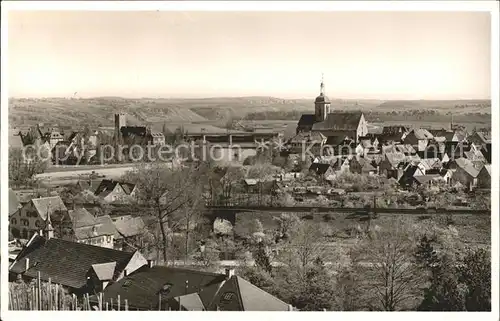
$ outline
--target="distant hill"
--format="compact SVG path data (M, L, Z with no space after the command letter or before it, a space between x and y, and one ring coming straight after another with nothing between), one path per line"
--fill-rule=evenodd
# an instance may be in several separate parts
M57 123L72 126L92 125L113 126L113 114L119 112L126 112L128 123L135 125L148 123L152 124L175 123L199 123L219 121L234 118L243 118L249 113L272 112L285 112L292 111L313 113L314 107L314 99L283 99L265 96L245 97L186 98L164 99L147 98L135 99L116 97L100 97L85 99L47 98L39 99L28 99L18 98L9 100L9 122L11 126L17 126L30 125L38 123ZM388 112L396 110L416 110L429 109L441 111L445 113L450 111L454 113L491 113L491 102L487 100L398 100L391 101L375 100L344 100L331 98L332 109L359 109L365 111L373 111Z
M433 109L444 112L452 111L454 113L472 113L476 112L491 113L491 100L392 100L390 101L386 101L377 106L377 111L388 111L398 109L417 109L421 110L428 109Z

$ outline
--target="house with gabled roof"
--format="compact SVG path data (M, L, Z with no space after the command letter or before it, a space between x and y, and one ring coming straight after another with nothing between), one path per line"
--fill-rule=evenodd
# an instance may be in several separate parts
M403 167L406 162L406 156L402 153L385 153L384 158L379 164L379 173L384 176L388 178L392 177L398 179L402 174Z
M310 172L315 175L322 179L326 180L331 177L335 175L335 171L330 164L331 163L321 163L317 162L319 163L312 163L309 169Z
M129 202L135 198L137 192L136 185L124 182L121 182L113 180L103 179L97 188L94 194L102 199L103 201L111 203L125 203Z
M420 168L424 175L431 174L439 174L443 166L442 163L439 158L427 158L425 159L421 159L418 163L418 168Z
M16 193L10 188L9 189L9 211L8 216L11 217L15 212L19 210L22 206Z
M466 138L470 143L474 145L480 149L484 146L488 144L491 144L491 133L479 131L476 131Z
M99 278L104 278L103 282L116 282L148 263L139 251L127 252L54 238L45 237L35 234L30 240L27 245L18 255L9 268L9 279L17 279L21 278L27 281L40 277L41 281L46 282L50 279L52 283L59 284L73 293L80 295L87 293L92 293L102 288L104 284L92 277L93 273ZM106 263L109 272L104 272L102 267L96 267Z
M478 186L479 188L490 189L491 187L491 165L489 164L485 164L479 172L477 178L478 182Z
M462 156L473 162L476 161L480 161L484 163L486 163L486 159L480 150L475 147L473 147L468 151L463 152L464 156Z
M452 181L452 185L459 183L470 191L474 189L477 185L477 179L479 172L472 162L464 157L453 160L450 164L450 167L453 171Z
M429 188L430 188L434 187L438 185L440 181L443 181L442 175L438 174L425 174L427 175L415 176L414 177L414 184L417 186L425 186Z
M67 208L59 196L51 196L49 197L45 197L33 198L22 206L9 217L10 221L9 228L14 238L28 239L36 233L45 228L47 220L50 214L50 219L57 228L57 232L71 228L71 222L69 217Z
M127 300L129 310L211 311L291 311L291 306L264 291L238 276L231 270L227 269L225 273L214 273L175 267L155 266L151 263L139 269L121 280L106 287L102 294L103 300L120 296L121 300ZM99 305L99 296L95 295L89 298L92 305Z
M487 143L480 149L481 153L484 157L487 163L490 164L491 164L492 145L491 143Z
M110 248L114 248L114 242L115 228L109 215L95 217L84 208L73 209L68 211L70 217L73 225L73 232L63 238L75 242L88 244Z
M292 306L259 288L248 281L237 275L229 275L227 280L222 285L208 308L209 311L289 311L293 310Z
M301 154L304 149L310 148L311 151L315 156L326 141L326 137L320 133L314 132L300 132L287 141L287 147L291 153L297 153Z
M371 160L363 157L354 157L349 161L350 171L353 173L361 174L366 175L372 175L376 173L377 172L377 168L375 168L372 164Z
M143 245L142 240L143 242L142 236L148 231L142 218L138 216L134 217L130 215L125 215L121 216L112 218L112 223L115 229L114 238L114 248L120 250L128 250L132 249L136 247L142 248Z
M414 186L416 184L415 177L424 175L424 173L417 165L413 164L408 164L404 169L402 174L399 178L398 182L402 187L406 187L406 188Z
M414 146L417 151L417 152L425 150L430 140L433 139L433 135L427 130L426 129L418 128L419 129L414 129L409 132L403 140L405 144L409 144L413 146Z
M337 156L332 158L331 158L329 162L332 169L335 173L344 172L346 172L350 170L350 160L348 157L342 156Z

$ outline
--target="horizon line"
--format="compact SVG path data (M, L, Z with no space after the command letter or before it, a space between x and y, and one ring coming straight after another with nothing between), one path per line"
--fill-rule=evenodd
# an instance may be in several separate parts
M179 99L183 100L200 99L216 99L239 98L264 98L293 101L294 100L314 100L316 96L304 97L285 98L277 96L263 95L231 95L223 96L225 95L211 96L210 95L204 96L149 96L143 96L139 97L115 95L97 95L93 96L84 97L58 96L12 96L7 99L56 99L81 100L111 98L122 99L145 99L158 100L162 99L169 100ZM340 98L336 97L332 98L330 96L330 101L364 101L368 100L387 101L455 101L478 100L486 100L491 102L492 98L490 97L472 97L440 98L377 98L373 97L357 98Z

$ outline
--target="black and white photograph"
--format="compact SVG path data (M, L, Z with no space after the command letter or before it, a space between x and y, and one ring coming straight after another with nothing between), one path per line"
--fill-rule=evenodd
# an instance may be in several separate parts
M14 311L255 311L301 312L388 311L491 312L483 317L498 320L498 190L498 29L498 2L467 1L471 9L454 7L455 1L403 10L403 1L374 1L364 9L354 1L351 10L343 10L339 1L312 2L309 10L306 2L274 3L272 11L257 2L253 11L245 1L207 4L184 1L143 5L118 1L85 3L52 3L53 7L2 4L2 52L2 244L2 311L14 315Z

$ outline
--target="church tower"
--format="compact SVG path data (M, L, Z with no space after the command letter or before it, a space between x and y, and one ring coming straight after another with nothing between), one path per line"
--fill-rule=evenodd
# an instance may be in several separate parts
M322 78L320 88L320 94L315 100L315 118L316 122L320 122L325 120L327 116L330 112L330 102L328 98L325 94L324 91L324 85L323 76Z

